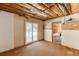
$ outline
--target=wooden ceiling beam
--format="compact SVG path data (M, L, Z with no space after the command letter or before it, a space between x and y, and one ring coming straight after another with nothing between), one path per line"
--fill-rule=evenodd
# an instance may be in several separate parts
M18 14L22 16L27 15L34 18L38 19L43 20L43 17L38 16L34 14L24 11L20 9L16 8L16 6L5 4L0 4L0 10L3 10L9 12Z
M69 3L71 14L72 12L72 10L71 3Z
M11 7L4 4L0 4L0 10L1 10L13 13L21 15L22 15L24 14L20 13L22 11L12 8Z
M69 16L70 13L67 3L64 4L66 8L66 12L68 13Z
M53 13L54 11L57 15L58 13L58 16L62 16L63 14L61 9L60 11L59 5L56 3L51 3L51 6L50 3L45 3L49 9L53 10Z
M62 13L63 16L64 14L60 7L59 8L59 4L55 3L56 7L60 10L60 13Z
M67 11L68 15L70 14L67 6L66 7L66 3L64 3L64 8L66 8L66 13Z
M60 17L60 16L68 15L72 13L72 8L70 3L56 3L56 4L53 3L53 4L36 3L38 4L38 6L34 5L35 4L27 3L28 5L30 5L30 7L33 7L33 9L35 9L36 11L40 12L40 13L34 13L31 11L31 8L28 8L28 6L26 6L26 4L24 4L22 5L22 3L19 3L17 4L17 3L11 3L10 5L9 3L0 3L0 10L4 10L4 11L7 11L12 13L18 14L27 18L27 16L33 17L32 17L40 20L54 19L54 18ZM53 9L54 7L55 9ZM42 13L41 15L40 13ZM41 10L40 7L41 7ZM57 10L55 11L55 10ZM42 15L44 15L42 16ZM62 5L63 4L63 5ZM25 5L25 6L24 5ZM38 8L39 7L39 8ZM66 9L65 9L66 8ZM62 13L62 14L61 14ZM66 13L66 14L65 14Z
M62 7L63 5L64 10L68 13L66 14L70 14L66 5L66 3L61 3L60 3Z
M39 9L32 4L28 3L27 4L33 7L39 11L44 13L50 17L51 17L53 16L48 13L40 9Z
M54 16L54 12L53 12L47 7L42 3L38 3L38 5L44 8L44 11L48 11L52 16L53 17L56 17L58 15L56 13ZM55 15L56 15L56 16L55 16Z
M67 9L68 7L69 14L73 13L72 12L71 8L70 3L66 3Z
M29 3L27 3L27 4L36 9L40 12L42 12L42 11L33 5L32 5ZM46 17L40 16L41 15L35 14L39 16L36 17L39 17L43 19L46 19L47 18L48 19L53 17L49 17L51 16L44 18ZM20 4L18 4L22 6L24 5ZM29 12L31 10L30 8ZM33 14L32 11L31 13ZM26 6L25 8L27 8Z
M46 8L49 9L49 10L53 15L53 13L58 16L60 16L52 10L51 10L52 9L47 6L48 5L42 4L45 5Z

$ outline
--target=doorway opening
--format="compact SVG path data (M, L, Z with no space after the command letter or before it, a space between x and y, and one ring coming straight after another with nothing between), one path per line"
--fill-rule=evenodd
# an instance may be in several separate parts
M62 24L59 22L54 22L52 26L52 34L53 32L52 41L54 43L61 44L61 36L62 32L61 34L62 28Z
M25 25L26 31L25 29L26 34L25 38L26 36L25 43L26 44L28 44L38 40L38 24L36 23L26 22Z

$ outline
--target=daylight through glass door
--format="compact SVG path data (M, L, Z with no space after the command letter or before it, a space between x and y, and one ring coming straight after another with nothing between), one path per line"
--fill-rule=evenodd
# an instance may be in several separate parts
M26 22L26 27L25 25L26 29L26 40L25 44L27 44L38 40L38 24L36 23Z

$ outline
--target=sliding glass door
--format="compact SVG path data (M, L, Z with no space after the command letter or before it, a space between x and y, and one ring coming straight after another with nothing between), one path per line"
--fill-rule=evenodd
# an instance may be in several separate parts
M37 41L38 39L38 24L34 23L26 22L26 43L25 41L26 44L30 43L34 41Z
M33 23L30 23L26 22L26 43L28 43L32 42L32 27L31 24Z
M33 41L37 41L38 39L38 24L33 23Z

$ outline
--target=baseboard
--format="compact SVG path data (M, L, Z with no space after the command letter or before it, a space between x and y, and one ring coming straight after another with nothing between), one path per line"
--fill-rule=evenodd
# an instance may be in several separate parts
M71 50L78 51L79 53L79 50L71 47L69 47L65 45L60 44L63 46Z
M0 54L3 53L10 51L15 50L24 46L26 45L22 45L22 46L14 48L1 52L0 53Z
M79 50L74 48L70 47L67 46L62 44L57 44L59 45L60 45L67 48L68 49L72 50L77 51L79 52ZM57 43L54 43L49 41L43 40L50 43L56 44Z

